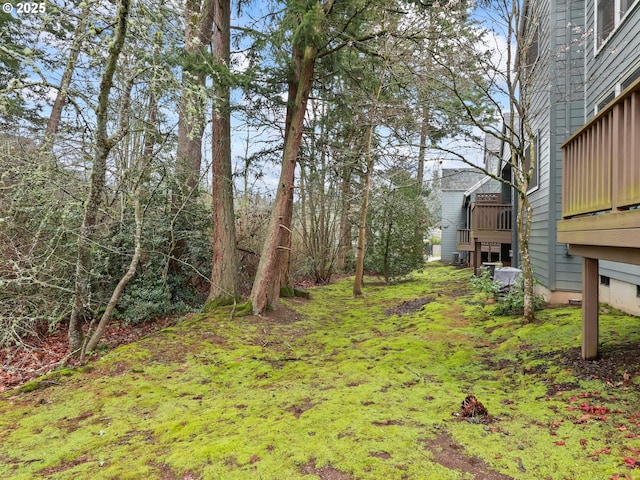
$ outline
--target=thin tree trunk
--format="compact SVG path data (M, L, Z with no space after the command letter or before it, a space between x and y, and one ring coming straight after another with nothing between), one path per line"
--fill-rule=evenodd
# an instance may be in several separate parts
M352 227L349 218L349 208L351 203L349 200L351 189L351 177L353 169L353 165L349 164L343 167L341 181L341 207L339 233L339 246L337 260L337 267L340 271L344 271L346 267L346 258L351 252L352 245L351 236Z
M421 124L418 163L416 183L418 188L416 202L423 202L424 176L425 162L426 158L427 142L430 130L429 121L430 117L429 113L429 109L425 101L423 106ZM418 222L416 226L415 237L415 253L419 255L424 255L424 242L425 230L422 222Z
M218 303L228 303L236 300L238 288L238 261L237 256L231 156L230 101L230 87L223 82L217 84L215 95L216 99L213 111L213 151L212 164L213 186L213 263L209 301L214 300ZM215 0L215 25L213 37L214 53L217 63L224 68L228 68L230 59L230 0Z
M291 109L289 126L285 135L285 141L282 167L278 187L267 230L267 237L263 248L251 294L252 307L255 314L263 314L268 307L276 308L279 297L280 279L282 271L280 250L288 248L284 232L290 231L290 199L293 192L296 165L302 138L307 103L312 84L317 51L315 47L307 46L302 52L295 48L293 53L295 64L295 101L287 107Z
M105 185L106 161L110 151L114 144L114 139L109 137L107 132L109 97L113 85L113 81L118 59L125 41L130 0L120 0L117 13L115 34L110 46L105 69L101 80L96 113L97 122L93 163L90 181L90 187L78 240L75 280L74 297L68 333L68 338L70 351L75 354L79 352L83 343L83 336L82 325L89 286L88 273L90 269L91 258L90 247L96 223L102 193Z
M134 213L136 228L134 237L135 245L134 253L130 262L128 270L118 283L112 294L105 310L94 332L81 353L81 359L83 359L85 352L94 350L105 331L107 326L111 319L118 301L123 292L125 287L134 276L139 262L142 250L142 236L143 216L140 198L140 191L134 193L135 196Z
M358 230L358 236L357 253L355 275L353 290L353 295L358 296L362 295L362 291L364 272L364 264L366 236L366 222L368 213L369 203L371 176L373 172L373 154L372 150L373 144L373 136L375 128L374 124L376 117L377 104L379 101L383 85L383 79L381 78L374 97L374 104L371 111L365 139L365 147L366 169L363 195L360 214Z
M90 10L85 5L80 15L79 20L74 32L74 36L67 61L50 115L47 124L45 132L45 138L41 147L43 152L51 152L55 138L58 131L63 109L67 99L71 82L84 37L84 32L86 28L86 19Z
M364 263L366 235L366 227L369 203L371 175L373 168L373 164L372 143L374 127L371 123L367 128L365 144L366 170L358 228L358 237L355 276L353 288L353 295L358 296L362 295L363 280L364 274Z

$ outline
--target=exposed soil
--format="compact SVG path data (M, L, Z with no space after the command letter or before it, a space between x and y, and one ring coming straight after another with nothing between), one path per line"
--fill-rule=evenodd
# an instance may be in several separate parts
M600 358L592 361L584 361L581 357L581 350L579 347L573 348L565 352L561 352L558 358L562 363L573 370L577 377L585 380L594 379L599 379L606 383L616 385L621 382L625 383L624 377L624 373L627 372L630 380L640 374L640 344L634 343L615 344L609 343L601 347L600 352ZM640 390L640 385L633 385Z
M315 464L316 463L312 461L304 465L302 469L302 473L309 475L316 475L322 480L354 480L353 477L330 466L326 466L321 468L316 468Z
M513 478L499 473L492 470L479 458L467 455L461 446L456 443L448 433L442 433L433 439L424 441L425 447L433 453L434 457L434 461L449 469L456 470L472 474L474 479L491 480L513 480Z
M406 301L394 307L387 309L384 313L388 316L396 315L400 316L414 313L422 309L423 306L428 304L434 301L436 299L433 297L425 297Z

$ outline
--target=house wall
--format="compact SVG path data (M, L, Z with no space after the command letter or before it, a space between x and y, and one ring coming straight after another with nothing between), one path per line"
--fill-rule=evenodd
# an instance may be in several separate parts
M565 245L557 243L557 222L561 217L562 160L561 144L584 123L584 44L578 40L584 29L584 2L569 0L543 0L536 3L540 20L540 60L534 71L533 89L536 93L533 98L530 118L532 127L539 137L538 158L540 173L538 188L529 194L529 200L534 210L529 248L535 276L548 298L565 298L552 292L567 291L572 298L576 296L572 293L581 290L581 258L567 256Z
M466 223L465 214L463 207L463 201L464 191L448 191L442 190L441 195L442 214L441 217L441 259L445 262L451 262L452 254L456 251L457 237L457 228L463 228Z
M597 53L593 36L587 37L586 48L587 77L588 81L586 93L586 120L594 115L594 106L613 90L615 85L621 81L640 61L640 4L636 3L634 9L630 11L619 27ZM589 0L587 6L587 14L588 28L594 28L594 20L595 0Z

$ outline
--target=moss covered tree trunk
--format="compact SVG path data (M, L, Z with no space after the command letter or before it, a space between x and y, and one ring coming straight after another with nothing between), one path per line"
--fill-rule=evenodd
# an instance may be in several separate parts
M96 128L93 160L88 197L85 204L83 218L78 239L74 292L74 296L68 331L68 339L70 351L74 354L80 353L84 338L82 327L85 312L87 308L87 300L89 288L89 273L91 266L91 245L105 183L107 157L115 142L114 138L109 137L107 133L109 97L112 87L118 59L122 50L126 36L128 18L129 14L130 0L120 0L117 11L116 26L113 40L110 44L104 72L101 79L96 114L97 124Z

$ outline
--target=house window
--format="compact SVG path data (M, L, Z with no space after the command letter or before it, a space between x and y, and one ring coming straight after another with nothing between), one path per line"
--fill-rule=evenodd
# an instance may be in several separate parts
M527 39L530 43L528 48L526 52L526 62L528 68L532 69L539 57L539 32L540 28L536 21L536 25L532 25L531 39Z
M610 286L610 277L602 275L600 277L600 285L606 286Z
M634 71L627 76L623 82L621 82L621 91L625 90L630 86L637 80L640 78L640 66L638 66Z
M538 188L539 182L539 161L540 157L539 152L540 143L539 139L539 135L536 135L533 141L533 160L534 166L533 170L529 179L527 191L528 193ZM532 160L532 149L530 144L525 150L524 167L525 173L529 172L531 166Z
M606 106L608 104L612 101L613 101L616 95L615 91L616 90L612 91L607 95L597 104L595 113L597 113L603 110Z
M637 4L638 0L596 0L596 18L595 22L597 43L596 41L596 50L602 46L620 24L630 10Z
M636 285L636 297L640 298L640 285Z
M597 3L597 27L596 25L598 47L600 47L613 31L615 27L615 0L598 0Z

